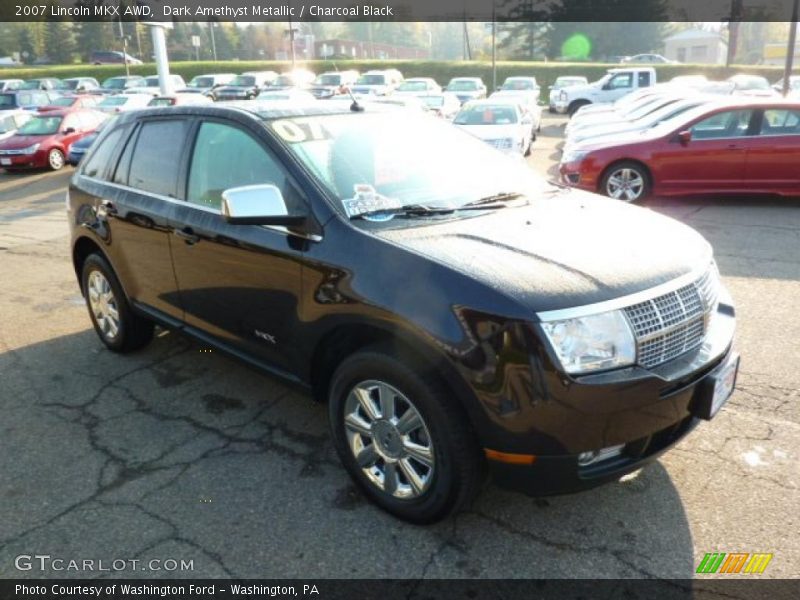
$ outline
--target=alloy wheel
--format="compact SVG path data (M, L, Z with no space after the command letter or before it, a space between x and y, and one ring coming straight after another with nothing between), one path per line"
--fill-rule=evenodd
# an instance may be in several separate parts
M627 202L632 202L639 199L643 195L645 188L645 183L644 176L636 170L629 167L625 167L612 172L607 181L606 186L607 195L613 198L623 200Z
M399 499L414 499L425 493L432 482L435 469L435 453L428 427L420 413L411 400L393 386L379 380L368 380L357 384L350 391L345 402L344 415L344 425L350 450L369 482L384 493Z
M120 331L120 322L119 307L110 284L106 277L99 270L94 270L89 275L87 287L87 294L90 308L94 316L100 333L109 341L116 339Z
M63 154L57 149L54 149L49 152L48 158L49 166L54 170L58 170L63 167L65 163L65 159Z

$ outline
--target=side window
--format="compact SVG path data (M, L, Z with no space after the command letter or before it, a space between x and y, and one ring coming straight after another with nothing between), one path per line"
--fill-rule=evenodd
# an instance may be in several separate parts
M691 129L692 133L692 139L722 139L740 137L745 136L749 126L752 110L736 110L720 112L695 124Z
M92 149L91 153L82 170L82 174L89 177L106 180L109 174L111 165L109 163L114 154L117 147L122 140L126 128L117 128L108 134L97 147Z
M638 87L649 87L651 84L651 74L648 72L638 72Z
M222 192L229 188L260 184L274 184L281 190L288 203L291 190L283 169L267 150L249 134L239 128L215 122L204 122L199 129L194 147L188 182L187 199L190 203L216 209L221 209Z
M609 83L609 89L617 89L632 88L632 73L623 73L614 76Z
M766 109L764 113L760 130L759 135L764 136L787 135L800 135L800 111L787 109Z
M161 195L175 197L182 148L185 144L187 122L183 120L160 120L147 122L141 126L131 160L127 186Z

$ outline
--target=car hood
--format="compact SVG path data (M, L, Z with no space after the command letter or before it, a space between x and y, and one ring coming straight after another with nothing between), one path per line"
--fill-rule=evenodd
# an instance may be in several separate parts
M457 125L458 127L480 139L485 140L490 140L508 137L515 138L520 135L520 124L503 124L501 125Z
M8 150L14 150L26 148L36 144L40 144L48 141L54 136L48 135L34 136L14 135L0 142L0 148Z
M704 266L711 261L711 247L701 235L682 223L648 210L577 190L562 190L551 196L534 200L526 207L501 209L480 217L451 220L434 225L380 231L377 235L393 243L450 267L521 303L531 313L569 308L611 300L660 285Z

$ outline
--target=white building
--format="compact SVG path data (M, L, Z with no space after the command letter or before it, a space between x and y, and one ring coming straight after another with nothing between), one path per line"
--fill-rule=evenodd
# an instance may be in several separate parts
M727 42L719 32L689 29L665 38L665 49L664 54L666 58L684 63L691 63L724 65L726 61L728 48Z

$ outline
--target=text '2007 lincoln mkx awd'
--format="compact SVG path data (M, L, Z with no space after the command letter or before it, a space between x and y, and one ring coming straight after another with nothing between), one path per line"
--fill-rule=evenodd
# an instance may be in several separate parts
M240 105L161 108L123 114L105 128L73 177L67 198L75 269L98 337L114 352L134 351L150 341L155 323L182 332L303 387L328 404L332 439L344 466L370 499L395 515L417 523L432 522L468 505L489 472L498 484L538 495L576 491L619 478L661 455L703 420L711 419L732 392L739 360L733 347L734 307L720 280L710 245L690 227L644 209L545 182L521 162L432 117L376 104L261 105L257 101Z

